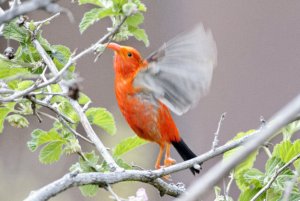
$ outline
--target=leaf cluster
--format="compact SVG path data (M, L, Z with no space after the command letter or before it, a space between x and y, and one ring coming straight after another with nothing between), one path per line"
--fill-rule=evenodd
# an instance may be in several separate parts
M272 184L257 200L280 201L282 200L287 185L295 176L296 171L300 172L300 161L299 159L294 162L292 166L285 169L278 175L278 170L296 156L300 154L300 140L298 139L293 141L292 137L299 129L299 122L297 121L290 124L281 130L283 140L274 146L271 155L266 162L265 165L264 171L258 169L254 167L255 162L259 152L259 148L251 154L234 169L234 181L241 192L238 199L240 201L250 201L261 189L265 187L272 178L276 178ZM300 200L300 191L298 187L299 183L299 177L293 185L292 191L289 200L293 201ZM234 153L238 151L241 147L239 147L224 153L224 161ZM254 132L254 130L249 130L251 131L238 133L234 139L237 139L243 136L248 135ZM216 194L217 198L220 197L220 193ZM216 199L216 201L219 201L223 199Z
M77 162L71 166L70 171L83 172L104 172L108 171L108 167L101 157L93 151L89 152L85 152L81 146L81 141L77 131L80 124L80 118L74 109L71 103L72 98L69 94L68 88L73 87L76 82L76 66L72 64L60 79L64 82L67 88L63 88L61 84L55 83L43 88L34 90L28 95L17 98L10 102L0 103L0 133L4 132L4 126L6 122L12 126L19 128L29 127L28 116L37 116L39 121L49 117L53 122L52 126L49 130L35 129L31 134L31 138L27 144L30 151L39 151L39 161L44 164L51 164L58 161L64 156L71 154L78 154L79 158ZM0 54L0 97L5 98L16 92L26 90L31 87L38 84L45 78L54 76L48 72L47 67L32 41L36 40L40 43L59 71L64 67L71 58L72 54L69 48L60 44L51 44L42 36L41 25L38 29L35 21L26 21L27 27L23 24L19 24L17 18L5 24L3 31L3 36L8 40L13 40L19 43L12 58L8 58ZM147 36L144 30L139 27L144 20L142 13L146 11L145 5L138 0L80 0L78 4L92 4L97 7L87 12L84 16L80 24L80 31L83 32L95 22L108 16L113 21L112 29L120 22L122 18L127 17L127 21L123 25L118 33L114 36L114 40L125 40L130 36L134 36L148 45L149 43ZM114 135L117 131L115 121L113 116L107 109L100 107L85 107L85 114L92 126L98 127L110 135ZM127 138L122 141L113 148L112 154L118 165L126 169L132 169L131 165L122 160L122 156L129 151L147 143L136 136ZM91 196L95 195L99 188L97 185L87 185L79 188L84 196ZM76 100L82 106L87 105L92 101L89 97L78 89L78 95L74 96ZM8 91L3 94L2 91Z
M121 22L122 18L127 17L125 22L113 39L119 41L127 40L130 36L134 36L138 41L143 41L147 47L149 43L148 37L144 29L138 27L143 23L144 19L143 12L147 11L146 10L146 6L139 0L110 0L112 1L104 0L79 0L79 5L87 4L91 4L96 7L86 12L83 17L80 23L79 27L81 34L88 28L96 22L105 18L110 18L112 22L112 27L107 29L110 30L116 26Z

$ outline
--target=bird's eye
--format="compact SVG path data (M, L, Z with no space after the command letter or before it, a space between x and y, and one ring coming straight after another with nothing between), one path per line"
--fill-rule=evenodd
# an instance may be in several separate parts
M130 52L127 53L128 57L132 57L132 53Z

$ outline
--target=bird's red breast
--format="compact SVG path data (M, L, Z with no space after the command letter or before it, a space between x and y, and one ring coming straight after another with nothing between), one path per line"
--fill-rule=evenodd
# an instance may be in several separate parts
M114 48L120 53L115 55L114 61L115 79L115 92L117 101L121 111L130 126L138 136L147 140L155 142L159 144L172 141L177 141L180 139L178 130L172 118L170 111L164 104L160 102L150 93L142 89L134 87L134 79L136 74L141 70L148 67L147 61L142 60L137 51L132 48L122 48L115 44L109 47ZM129 60L124 63L124 58ZM128 53L132 54L128 59ZM131 57L135 57L133 61L131 61Z

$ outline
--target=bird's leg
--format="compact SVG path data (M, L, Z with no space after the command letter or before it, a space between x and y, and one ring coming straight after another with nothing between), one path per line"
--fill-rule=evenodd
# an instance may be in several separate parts
M167 143L166 148L165 158L164 162L164 166L167 167L176 163L176 160L172 159L170 155L170 151L171 147L170 143Z
M166 145L160 145L160 150L156 161L155 166L156 169L160 169L161 167L160 163L162 158L165 146Z

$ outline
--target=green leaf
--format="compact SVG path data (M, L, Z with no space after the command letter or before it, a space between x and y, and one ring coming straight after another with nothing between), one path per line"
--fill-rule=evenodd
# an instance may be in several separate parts
M120 158L114 160L116 161L116 162L120 167L125 169L128 170L132 169L132 166L131 166L123 160Z
M67 141L69 141L65 144L64 149L64 153L69 154L70 154L74 153L79 152L81 151L81 147L77 138L72 134L73 135L68 135L73 137L69 137Z
M27 100L24 100L24 102L20 103L19 104L20 107L18 109L19 113L25 115L29 115L33 114L32 105L31 101ZM39 107L38 105L37 108Z
M62 148L64 143L61 141L54 141L49 143L42 148L40 152L39 157L40 162L46 164L50 164L59 160L61 156L62 152Z
M3 131L4 125L4 121L7 115L14 110L14 107L16 103L14 102L10 102L12 103L1 104L0 102L0 133L4 132Z
M148 36L145 31L144 29L136 28L130 26L129 28L128 26L128 29L133 36L139 41L143 41L146 47L148 47L150 43L149 42Z
M104 7L105 5L104 0L79 0L78 3L79 1L79 5L88 4L92 4L97 6Z
M62 92L62 90L59 84L52 84L51 86L51 90L53 93L57 93Z
M1 68L0 66L0 79L7 78L15 76L24 75L29 74L29 71L27 69L21 68Z
M80 186L79 188L83 196L90 197L91 197L95 196L99 189L100 188L96 185L83 185L85 186Z
M266 174L265 172L266 177L265 181L268 182L277 172L285 163L279 158L277 157L272 157L268 159L265 169L266 169ZM281 172L280 175L277 176L275 181L273 182L272 187L274 189L277 191L283 191L285 190L286 182L292 179L294 175L292 171L288 168L287 168Z
M53 62L56 64L57 68L59 71L66 65L70 58L71 54L71 52L69 48L65 46L61 45L52 45L51 48L52 48L52 52L51 54L53 58ZM70 72L74 72L75 68L75 66L73 65L71 65L68 70Z
M54 142L58 141L65 142L65 141L59 134L55 129L51 129L51 130L47 132L40 129L35 129L31 134L32 139L27 143L28 148L32 151L34 151L40 146L46 143L56 141Z
M61 112L72 120L76 123L79 122L79 117L77 113L72 106L68 101L66 101L62 102L59 106L59 111Z
M99 156L94 153L96 152L93 151L89 153L83 153L84 158L80 157L79 162L71 166L70 171L75 172L73 171L78 171L82 173L87 172L92 172L101 171L101 166L98 164L99 160Z
M144 18L144 16L140 13L135 13L137 14L128 17L126 21L126 23L130 26L136 27L140 25L142 22L143 24Z
M80 91L78 102L79 104L84 105L90 101L91 101L89 97L83 93L81 92Z
M51 99L51 104L56 103L60 103L69 101L68 100L68 99L62 96L53 96ZM50 84L51 90L51 92L55 93L59 93L63 91L62 90L61 87L57 84L52 84L51 86Z
M98 169L98 165L99 157L100 156L96 155L94 151L93 151L89 153L84 153L84 157L85 159L80 158L80 160L79 161L82 172L93 172Z
M278 201L281 197L282 194L281 191L277 191L271 188L267 190L266 193L266 201Z
M144 12L148 11L147 10L146 6L144 5L146 4L140 3L138 6L138 10Z
M221 193L221 188L217 186L215 186L214 189L215 195L216 197L214 201L226 201L225 198Z
M300 120L296 121L295 121L289 124L283 128L282 128L281 132L282 130L284 140L290 140L294 133L295 133L300 130Z
M129 16L134 13L137 12L138 8L137 10L137 5L133 3L130 1L129 1L123 5L122 6L122 11L125 16Z
M29 123L27 119L21 115L17 114L12 114L14 115L10 115L6 117L7 120L10 125L18 128L24 128L29 126Z
M86 111L85 115L86 114L88 118L90 123L98 126L103 129L108 133L112 135L114 135L116 132L116 128L114 119L112 114L104 108L90 108Z
M34 151L42 144L40 143L39 143L37 139L40 139L38 138L42 135L46 135L48 133L40 129L35 129L31 134L32 139L31 140L27 142L27 147L28 145L29 150L33 152Z
M300 141L298 138L297 140L293 142L293 143L288 140L283 141L275 146L273 151L272 156L280 158L283 162L287 163L289 161L294 157L300 153ZM300 160L298 158L298 160L294 162L295 167L296 167Z
M137 6L139 11L146 12L147 10L146 6L144 6L146 5L140 2L142 1L138 0L134 0L131 2L134 2Z
M16 59L18 59L18 62L21 61L26 64L27 64L27 67L30 64L28 71L34 74L40 74L44 71L43 70L41 62L41 57L34 46L30 43L28 44L23 44L20 46L19 47L16 54Z
M7 25L6 23L3 30L3 36L7 39L12 39L22 43L24 43L29 39L29 35L25 28L16 24L16 20L12 20L14 21L10 21Z
M248 201L252 199L259 191L261 189L250 189L250 188L242 192L239 196L238 200L241 201ZM264 193L257 199L255 200L258 201L264 201L265 197L266 197L266 193Z
M269 175L267 176L272 177L273 175L276 171L277 170L285 164L280 158L276 157L272 157L268 159L265 167L266 175Z
M240 178L241 180L239 181L241 184L242 182L245 187L245 188L250 186L254 186L254 188L261 188L264 184L265 175L259 170L254 168L250 168L252 169L245 170Z
M289 198L289 201L299 201L300 199L300 193L292 193Z
M86 29L100 19L98 19L98 14L101 9L99 8L95 8L85 13L79 25L80 33L82 34Z
M36 28L35 24L34 26L34 22L32 19L29 23L29 29L30 31L34 31Z
M11 112L10 109L2 107L0 107L0 133L2 133L4 127L3 123L4 125L4 121L7 115Z
M89 27L96 22L105 17L110 16L116 14L113 10L112 8L94 8L89 11L85 13L79 25L79 27L81 34Z
M242 162L237 166L235 167L234 172L234 176L236 183L240 190L244 190L248 187L241 181L243 181L242 178L245 171L253 167L254 163L256 159L257 153L258 155L258 150L257 150L252 153ZM239 151L241 147L238 147L236 148L226 152L223 156L224 161L235 153ZM237 136L232 139L234 140L239 139L254 132L254 130L250 130L246 132L241 132L237 134Z
M9 60L0 54L0 79L7 78L14 76L23 75L29 74L29 72L27 68L25 68L29 66L30 65L13 60Z
M37 36L37 40L39 41L41 45L47 52L51 52L52 50L51 44L46 39L42 37L41 33L40 32Z
M21 91L26 89L33 85L35 83L31 80L24 80L26 81L22 81L18 83L17 90Z
M214 187L214 188L216 199L215 197L214 201L233 201L233 199L231 197L227 196L227 197L221 194L221 188L217 186Z
M147 141L142 139L137 136L131 136L133 137L129 137L123 140L115 147L113 151L113 155L116 157L119 157L124 154L138 147L147 143Z

